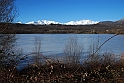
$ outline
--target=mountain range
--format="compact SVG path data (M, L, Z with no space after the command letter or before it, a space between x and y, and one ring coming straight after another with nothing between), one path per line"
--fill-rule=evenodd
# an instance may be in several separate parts
M70 25L86 25L97 24L98 22L97 21L87 20L83 20L75 21L71 21L66 23L62 23L48 20L38 20L37 22L33 21L26 23L24 24L28 24L41 25L46 25L53 24L57 24ZM17 22L20 23L22 22Z
M115 26L113 25L124 25L124 18L116 21L103 21L98 23L98 24L107 25L111 26L111 25Z
M88 25L97 24L110 25L115 25L119 24L124 25L124 18L116 21L101 21L101 22L89 20L82 20L72 21L64 23L56 22L57 21L46 20L42 20L27 22L28 23L17 22L20 24L28 24L41 25L45 25L56 24L69 25Z
M105 21L97 22L89 20L72 21L66 23L62 23L53 21L44 20L40 20L36 22L34 21L26 23L20 23L22 22L14 23L0 23L0 31L4 30L5 28L5 31L1 33L11 33L12 35L12 33L16 34L14 33L21 34L51 34L49 33L54 34L60 34L58 33L64 34L68 34L72 33L79 34L89 34L93 33L102 34L108 33L106 34L124 34L124 19L119 19L121 20L113 21ZM8 27L8 26L10 26L12 27ZM4 25L7 25L7 27L6 26Z

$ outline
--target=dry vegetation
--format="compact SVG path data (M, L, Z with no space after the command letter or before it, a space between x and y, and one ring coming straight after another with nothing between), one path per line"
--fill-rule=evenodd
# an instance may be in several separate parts
M68 66L67 62L63 63L64 62L54 61L49 61L44 58L46 60L43 65L43 63L33 64L31 64L22 69L23 70L18 71L14 66L9 68L0 67L1 68L0 75L0 82L3 83L35 83L33 82L40 83L76 83L112 83L123 83L124 81L124 63L123 65L124 59L120 58L119 60L116 59L114 55L110 53L107 53L99 56L97 55L88 57L88 59L83 63L82 63L75 65L74 63L70 63ZM71 60L70 62L72 62Z
M12 65L12 66L7 67L3 64L1 64L0 69L1 69L0 74L0 83L98 83L123 83L124 81L124 56L123 54L119 57L111 53L105 52L107 53L102 54L98 53L95 53L96 51L98 52L97 49L92 49L95 48L96 48L94 44L91 50L90 48L90 50L92 54L90 54L86 57L88 58L82 62L80 58L82 56L81 54L83 50L78 43L76 37L71 37L65 45L64 51L65 57L57 58L54 57L48 58L44 56L40 53L41 46L41 40L38 38L36 38L35 47L35 51L22 57L18 57L18 62L15 58L16 64L8 63ZM34 56L30 64L29 64L22 69L20 70L16 69L17 64L22 60L24 60L30 55L34 55Z

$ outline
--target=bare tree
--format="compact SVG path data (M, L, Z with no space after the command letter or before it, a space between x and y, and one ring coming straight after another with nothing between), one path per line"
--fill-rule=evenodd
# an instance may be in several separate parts
M81 57L80 56L82 55L83 49L82 45L79 45L77 41L77 38L75 37L70 37L67 43L64 48L64 53L66 57L66 63L69 65L78 65L80 63L80 59Z
M14 3L15 0L0 0L0 20L1 26L0 24L1 29L0 27L0 32L3 33L8 29L6 28L13 28L10 26L11 25L7 23L12 23L15 19L18 13Z
M13 22L17 14L16 8L14 4L14 1L16 0L0 0L0 22L5 22L9 23Z
M0 27L1 27L0 29L0 33L6 33L6 31L8 28L12 28L10 24L8 23L12 23L15 19L15 17L16 17L18 13L17 14L16 8L14 2L16 0L0 0L0 24L1 22ZM17 55L17 51L15 46L17 45L15 43L16 39L17 39L15 34L0 34L0 58L2 59L0 59L3 63L4 62L12 64L9 62L13 62L13 58L15 60L14 58L16 54ZM17 58L17 56L15 57Z
M34 47L35 45L34 50L34 52L37 54L34 54L34 61L36 66L42 65L41 64L41 52L40 54L41 50L41 38L40 37L36 37L35 40Z
M14 34L0 34L0 60L2 65L6 65L8 67L9 65L9 67L13 65L13 66L17 64L17 60L18 62L22 54L22 50L18 48L17 43L16 45L17 36Z

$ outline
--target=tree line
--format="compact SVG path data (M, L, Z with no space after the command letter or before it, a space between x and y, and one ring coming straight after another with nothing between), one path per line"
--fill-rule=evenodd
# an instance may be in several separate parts
M123 25L107 25L101 24L85 25L56 25L58 24L54 25L37 25L29 24L25 24L11 23L13 24L8 24L8 25L13 27L13 29L8 27L7 26L6 31L0 33L9 33L24 34L71 34L69 33L76 34L124 34L124 29ZM5 23L1 23L0 26L1 24L0 28L2 29L2 26L7 24Z

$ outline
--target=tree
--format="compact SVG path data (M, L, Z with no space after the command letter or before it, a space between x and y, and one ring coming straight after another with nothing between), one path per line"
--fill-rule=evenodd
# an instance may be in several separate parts
M20 60L22 54L22 50L19 48L18 47L16 44L17 36L14 34L0 34L0 61L2 65L6 65L8 67L12 66L17 65L17 64Z
M14 3L15 0L0 0L0 23L3 23L1 24L0 25L0 27L2 27L0 30L1 33L3 33L7 30L6 29L11 27L10 24L6 24L8 23L12 23L15 19L18 13Z
M40 66L41 64L41 60L40 62L41 56L41 52L40 54L41 50L41 38L40 37L36 37L35 40L35 47L34 52L36 52L36 54L34 54L34 61L36 66Z
M16 0L0 0L0 22L5 22L9 23L13 22L17 14L16 8L14 4L14 1Z
M66 62L68 65L72 65L76 66L80 63L80 59L83 51L82 45L79 45L76 37L70 37L67 43L64 48L64 53L66 57Z
M16 39L17 39L15 34L0 34L0 60L3 62L9 63L14 61L12 59L16 60L14 58L15 56L13 55L16 55L17 51L15 47L15 43ZM1 22L0 26L3 28L0 29L0 33L5 33L6 29L11 28L10 24L8 23L12 23L14 21L17 14L16 8L14 4L14 1L16 0L0 0L0 24Z

